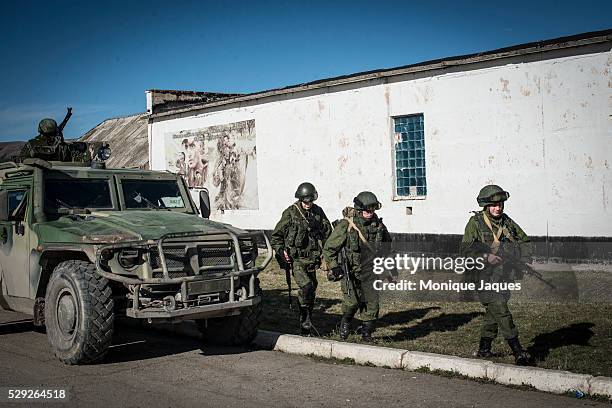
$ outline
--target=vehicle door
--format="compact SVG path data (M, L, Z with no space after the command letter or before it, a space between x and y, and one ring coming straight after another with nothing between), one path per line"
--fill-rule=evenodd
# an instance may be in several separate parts
M0 219L0 269L3 294L16 297L29 298L30 294L29 274L30 264L29 260L30 254L30 230L29 226L31 215L31 180L20 182L4 183L0 188L0 200L5 200L7 210L4 219Z

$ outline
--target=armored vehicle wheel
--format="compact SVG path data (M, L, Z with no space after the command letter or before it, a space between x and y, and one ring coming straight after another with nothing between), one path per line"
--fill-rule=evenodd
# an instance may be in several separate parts
M95 362L104 357L111 343L113 330L114 320L112 291L107 280L96 273L95 266L88 262L76 260L61 262L55 269L50 279L45 298L45 320L47 335L56 356L66 364L86 364Z
M240 315L221 318L216 318L208 319L208 323L203 319L196 321L198 327L202 334L205 343L214 345L233 346L241 346L248 345L255 338L259 325L263 304L261 302L251 307L244 308Z

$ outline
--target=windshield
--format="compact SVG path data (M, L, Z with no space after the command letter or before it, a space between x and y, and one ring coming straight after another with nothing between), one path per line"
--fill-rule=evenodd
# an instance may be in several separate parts
M126 208L131 209L184 209L186 206L178 184L176 180L122 180L121 184Z
M86 208L93 209L113 209L109 183L109 179L47 179L45 182L45 211L57 212L58 208L66 208L71 209L78 208L82 209Z

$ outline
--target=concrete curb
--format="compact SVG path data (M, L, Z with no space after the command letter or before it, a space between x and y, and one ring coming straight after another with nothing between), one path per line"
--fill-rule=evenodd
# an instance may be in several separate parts
M473 378L482 378L506 385L527 385L542 391L561 394L574 390L579 390L586 394L606 396L612 400L612 378L572 373L567 371L553 370L534 367L523 367L481 360L376 346L357 344L290 335L260 330L253 344L260 348L280 351L293 354L312 355L327 358L345 359L350 358L358 364L371 364L376 366L414 370L423 368L450 372Z
M312 355L324 358L334 358L339 360L352 359L356 364L410 370L425 369L445 371L473 378L487 379L503 385L526 385L542 391L560 394L573 390L578 390L586 394L603 396L612 399L612 377L602 377L534 367L523 367L482 360L369 345L359 344L285 334L270 331L260 330L252 343L258 348L300 355ZM201 334L193 322L184 322L180 324L154 324L152 328L201 340Z

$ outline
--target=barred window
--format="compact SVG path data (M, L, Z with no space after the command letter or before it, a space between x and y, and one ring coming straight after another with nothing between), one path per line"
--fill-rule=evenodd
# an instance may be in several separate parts
M423 114L412 115L399 117L394 117L395 153L395 171L396 197L400 198L407 197L423 197L427 195L425 156L424 131L424 121Z

